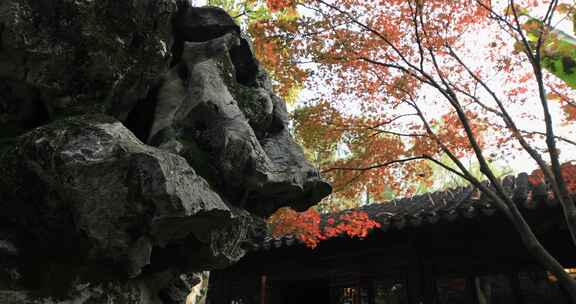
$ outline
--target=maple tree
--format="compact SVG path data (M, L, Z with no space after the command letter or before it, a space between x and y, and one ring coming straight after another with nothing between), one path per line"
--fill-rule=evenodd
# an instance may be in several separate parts
M302 55L290 44L295 42L292 38L298 16L295 7L295 2L290 0L208 0L207 5L220 7L227 11L251 38L256 56L272 77L275 91L287 101L292 102L296 99L308 74L306 70L299 67L296 61Z
M320 241L343 235L350 237L355 237L362 238L366 237L371 229L380 228L380 223L370 219L366 212L356 211L343 212L326 217L324 222L320 213L312 208L304 212L297 212L289 208L281 208L275 215L271 217L270 223L272 227L272 236L279 237L286 235L291 235L295 236L301 240L308 246L312 248L316 247Z
M576 209L574 198L573 166L561 152L573 150L575 145L568 132L558 132L573 123L576 116L574 83L576 56L573 37L557 28L558 24L574 19L576 8L573 1L549 0L490 1L486 0L447 1L441 0L390 0L374 1L352 0L302 0L298 1L267 1L274 10L297 9L302 14L290 20L290 26L267 24L271 28L258 34L285 40L291 57L314 63L304 84L318 95L318 99L295 112L295 130L306 147L322 158L321 171L332 180L340 196L352 197L367 191L377 199L388 186L404 196L412 194L414 181L429 180L435 165L466 180L486 195L512 223L526 247L543 266L557 277L564 289L576 300L576 283L540 243L490 167L490 162L518 157L530 159L539 167L531 176L531 182L545 181L552 197L561 204L572 240L576 244ZM471 173L464 163L468 159L475 159L489 186Z

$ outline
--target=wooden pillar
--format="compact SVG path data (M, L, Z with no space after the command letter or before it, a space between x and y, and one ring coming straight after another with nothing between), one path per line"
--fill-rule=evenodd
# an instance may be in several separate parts
M261 275L261 284L260 300L260 304L267 304L267 276L265 275Z
M361 278L357 277L355 279L355 284L356 292L354 296L355 296L354 303L359 304L361 303L361 284L360 279Z
M371 279L368 286L368 290L369 304L375 304L375 296L374 285L374 281L375 280Z
M229 288L229 283L228 278L224 275L222 275L220 271L213 271L210 275L208 292L207 299L207 304L228 303L229 301L229 296L231 296Z
M467 288L467 294L468 292L470 298L472 298L472 303L475 304L483 304L478 300L480 300L480 296L478 292L477 279L477 277L474 272L470 272L472 273L469 273L466 279L467 283L466 282Z
M437 299L436 280L435 273L430 266L426 266L421 268L421 278L423 294L422 300L424 304L435 304Z
M411 256L411 260L410 265L407 269L406 284L407 282L408 302L411 304L415 304L428 303L424 300L426 280L428 280L426 268L423 262L422 251L419 238L417 233L411 234L409 243Z

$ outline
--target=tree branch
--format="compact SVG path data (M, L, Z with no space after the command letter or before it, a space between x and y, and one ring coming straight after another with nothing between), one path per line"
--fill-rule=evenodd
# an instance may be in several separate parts
M415 157L411 157L403 159L399 159L386 162L365 167L333 167L326 169L320 173L326 173L338 170L343 171L366 171L370 170L389 166L395 164L403 163L420 159L424 159L427 157L421 156L417 156Z

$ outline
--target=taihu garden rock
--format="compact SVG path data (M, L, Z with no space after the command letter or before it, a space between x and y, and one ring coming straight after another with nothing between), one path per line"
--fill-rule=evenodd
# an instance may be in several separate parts
M274 94L270 80L252 53L249 41L230 17L223 10L212 7L195 8L185 1L165 0L49 0L43 1L5 0L0 2L0 187L0 303L118 303L133 304L156 303L182 303L187 290L195 284L188 273L226 267L241 258L247 249L266 233L264 218L285 205L303 211L330 193L331 188L308 162L288 131L288 117L284 101Z

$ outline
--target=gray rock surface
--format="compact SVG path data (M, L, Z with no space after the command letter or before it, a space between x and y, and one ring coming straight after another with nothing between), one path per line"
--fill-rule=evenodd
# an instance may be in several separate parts
M239 260L248 248L266 233L264 218L284 205L303 211L330 193L331 188L308 162L288 131L288 117L284 101L275 95L267 75L253 55L250 45L230 16L220 9L211 7L195 8L184 0L43 0L2 0L0 4L0 173L0 303L120 303L133 304L156 303L180 303L193 282L184 274L225 267Z

